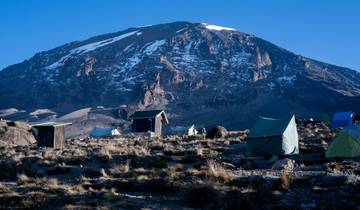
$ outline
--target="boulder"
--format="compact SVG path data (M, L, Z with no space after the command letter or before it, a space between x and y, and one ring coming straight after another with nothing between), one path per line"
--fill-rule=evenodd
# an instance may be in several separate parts
M0 145L5 146L16 145L20 146L24 146L33 144L37 143L31 131L31 126L25 122L15 121L17 122L7 121L0 121Z
M277 170L289 170L289 171L293 170L295 165L295 161L288 158L284 158L286 159L282 159L277 161L273 164L272 169Z
M209 130L206 134L206 138L212 139L225 137L227 135L228 131L222 126L217 126Z

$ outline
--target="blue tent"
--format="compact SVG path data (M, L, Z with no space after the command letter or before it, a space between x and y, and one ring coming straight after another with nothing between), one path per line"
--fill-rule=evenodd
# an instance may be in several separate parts
M335 128L345 127L352 124L353 122L354 113L352 112L339 112L335 113L332 119L332 127Z

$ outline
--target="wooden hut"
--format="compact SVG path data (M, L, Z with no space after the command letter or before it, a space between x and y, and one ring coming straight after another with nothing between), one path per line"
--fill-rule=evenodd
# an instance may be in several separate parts
M65 126L67 125L71 125L71 123L48 122L47 122L46 123L38 124L31 126L33 127L38 146L49 147L59 149L63 148L65 140Z
M133 121L132 122L132 132L136 134L146 133L150 133L150 136L161 136L162 132L162 127L163 123L168 124L168 120L164 111L165 110L150 110L146 111L138 111L133 114L128 118Z

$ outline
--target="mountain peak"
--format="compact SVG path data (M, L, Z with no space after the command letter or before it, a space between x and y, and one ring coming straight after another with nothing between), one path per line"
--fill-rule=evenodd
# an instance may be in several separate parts
M24 62L9 67L0 72L0 108L15 108L24 110L49 109L59 112L65 112L91 106L117 106L125 104L135 109L156 108L167 109L180 124L185 124L194 119L200 123L216 123L220 121L232 128L244 125L259 114L280 117L291 112L301 116L319 115L337 110L359 110L360 84L359 73L351 70L304 58L256 37L236 31L235 29L203 23L176 22L128 29L123 31L93 37L83 41L73 42L39 54ZM341 99L342 103L336 103Z

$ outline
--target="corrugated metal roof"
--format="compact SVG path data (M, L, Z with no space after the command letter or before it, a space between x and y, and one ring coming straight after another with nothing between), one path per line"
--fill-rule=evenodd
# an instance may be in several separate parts
M34 127L55 127L62 126L71 125L72 123L56 122L46 122L44 123L43 123L32 125Z
M129 119L134 119L153 118L159 115L160 114L162 114L164 119L165 119L166 123L168 123L168 120L164 111L165 110L148 110L144 111L138 111L133 114L130 117L129 115Z

